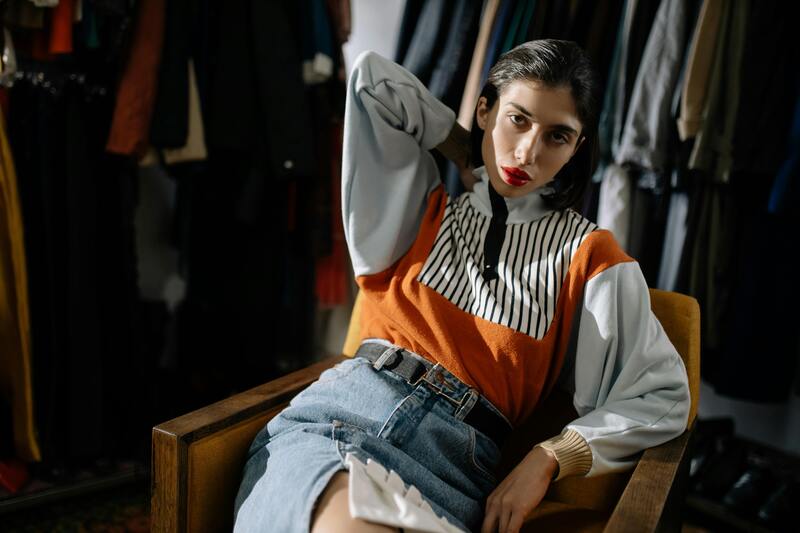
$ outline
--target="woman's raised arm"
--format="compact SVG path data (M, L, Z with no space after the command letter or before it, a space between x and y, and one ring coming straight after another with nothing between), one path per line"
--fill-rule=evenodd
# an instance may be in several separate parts
M358 56L348 82L345 115L342 178L342 202L344 230L356 276L376 273L385 270L407 252L416 237L429 195L441 182L435 161L429 151L447 140L455 122L455 113L433 96L417 78L403 67L373 52L364 52Z

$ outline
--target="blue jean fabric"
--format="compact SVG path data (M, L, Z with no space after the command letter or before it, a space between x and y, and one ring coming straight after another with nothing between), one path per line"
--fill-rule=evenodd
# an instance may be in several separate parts
M407 486L413 484L437 513L464 530L480 529L486 498L498 482L493 472L500 458L500 450L490 438L463 421L473 405L479 401L502 416L495 406L439 365L434 365L416 386L387 370L376 370L366 358L356 357L341 362L321 374L319 379L295 397L287 408L267 423L252 442L235 506L235 531L308 532L315 503L333 475L345 469L344 458L349 451L365 463L369 458L398 473Z

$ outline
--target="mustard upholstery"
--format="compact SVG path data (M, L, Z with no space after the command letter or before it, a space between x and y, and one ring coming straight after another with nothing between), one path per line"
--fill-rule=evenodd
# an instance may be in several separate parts
M343 348L342 353L347 356L350 357L354 356L361 342L361 338L360 333L362 292L359 290L356 295L351 315L347 334Z

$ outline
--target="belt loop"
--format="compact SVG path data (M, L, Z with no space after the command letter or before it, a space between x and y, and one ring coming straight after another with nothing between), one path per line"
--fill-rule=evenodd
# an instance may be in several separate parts
M403 348L395 346L388 348L377 358L373 364L373 368L378 371L381 370L388 360Z
M471 387L461 400L459 407L454 414L454 417L458 420L463 420L470 412L478 400L479 394L477 390Z

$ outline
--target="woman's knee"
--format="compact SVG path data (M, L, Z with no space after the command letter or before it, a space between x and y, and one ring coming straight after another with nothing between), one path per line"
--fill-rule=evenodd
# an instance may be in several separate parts
M397 532L398 529L388 526L369 522L351 517L349 510L349 473L345 471L340 471L333 476L317 501L312 514L312 533L352 532L357 533L380 533Z

